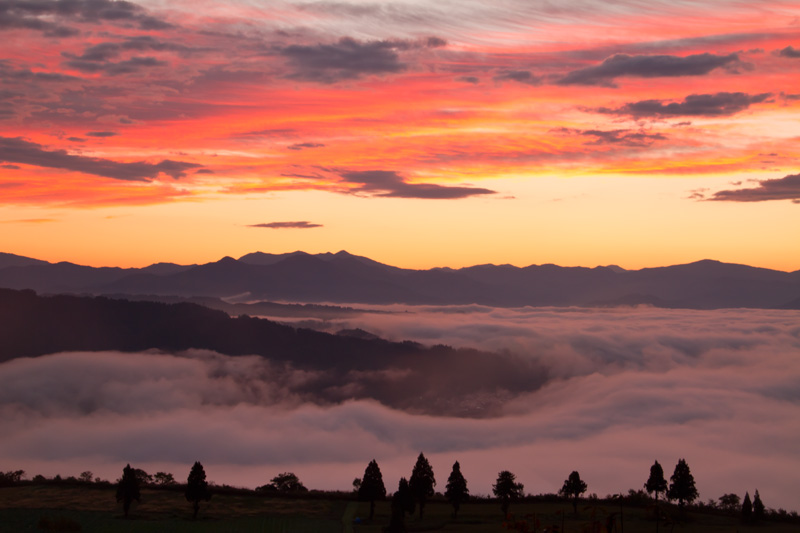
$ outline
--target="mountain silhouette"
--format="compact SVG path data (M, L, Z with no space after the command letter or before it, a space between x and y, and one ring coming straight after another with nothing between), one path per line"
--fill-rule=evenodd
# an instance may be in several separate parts
M550 264L521 267L487 264L456 269L440 268L421 270L398 268L344 252L311 255L300 251L284 254L251 253L236 259L228 257L203 265L180 265L160 263L139 269L96 268L65 263L53 264L10 254L0 255L0 287L55 293L118 294L230 298L235 296L252 301L263 300L314 303L410 304L520 306L654 305L659 307L705 309L740 307L751 308L795 308L800 297L800 271L790 273L708 260L674 266L628 270L613 265L593 268L559 266Z

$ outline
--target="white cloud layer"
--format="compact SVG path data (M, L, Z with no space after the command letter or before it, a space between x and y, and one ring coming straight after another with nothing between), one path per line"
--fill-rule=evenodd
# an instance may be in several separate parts
M182 479L195 459L203 462L212 481L253 487L264 483L280 471L293 470L308 487L346 490L373 457L379 462L388 488L394 489L400 476L407 476L419 451L429 456L442 491L453 461L460 461L472 493L488 493L498 471L509 468L531 493L556 492L571 470L578 470L591 491L602 495L642 488L654 460L659 460L669 477L678 458L687 458L702 500L758 489L767 507L800 509L800 459L795 444L800 441L800 313L791 311L731 310L722 311L523 309L403 307L410 313L371 315L326 324L327 328L360 327L389 338L507 351L538 361L548 369L549 381L520 393L521 387L495 384L502 406L497 417L479 419L423 415L392 409L368 399L321 405L296 392L317 376L272 364L259 357L229 357L203 351L177 354L67 353L0 363L0 415L4 421L4 436L0 443L0 470L23 468L30 473L76 475L85 469L114 480L127 462L151 472L167 469Z

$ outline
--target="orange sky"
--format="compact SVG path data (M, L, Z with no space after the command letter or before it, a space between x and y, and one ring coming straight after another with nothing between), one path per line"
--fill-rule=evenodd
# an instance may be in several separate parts
M158 261L198 263L255 251L348 251L400 266L420 268L487 263L593 265L615 263L630 269L709 258L785 270L800 270L800 88L800 7L794 2L640 2L587 0L541 9L524 0L343 2L125 2L76 0L70 3L0 4L0 250L48 260L97 265L142 266Z

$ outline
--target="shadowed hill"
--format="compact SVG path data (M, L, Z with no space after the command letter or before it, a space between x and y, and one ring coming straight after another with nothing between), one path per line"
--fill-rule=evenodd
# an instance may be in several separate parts
M138 352L152 349L175 353L209 350L230 356L259 355L275 370L270 378L294 396L318 403L340 402L350 399L373 399L390 406L414 412L463 416L493 416L501 406L505 394L537 390L547 379L546 370L533 359L445 346L426 347L413 342L391 342L365 333L336 335L286 326L268 320L242 316L234 318L221 311L190 303L165 303L63 295L42 297L29 290L21 291L0 289L0 362L15 358L71 351L109 351ZM296 371L302 371L302 379L294 379Z

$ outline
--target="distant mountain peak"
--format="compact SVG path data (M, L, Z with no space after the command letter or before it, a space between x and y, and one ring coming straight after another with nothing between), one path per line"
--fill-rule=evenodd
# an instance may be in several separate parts
M45 264L49 264L48 262L22 256L16 254L0 252L0 268L3 268L13 266L25 266Z

